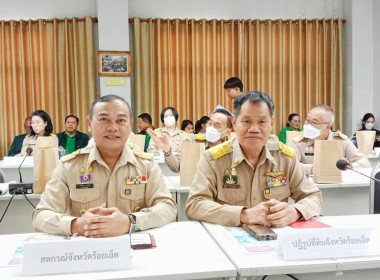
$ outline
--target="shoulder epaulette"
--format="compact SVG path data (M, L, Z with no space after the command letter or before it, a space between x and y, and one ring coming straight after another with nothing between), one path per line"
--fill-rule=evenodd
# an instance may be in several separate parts
M82 149L79 149L77 150L72 153L68 155L66 155L62 157L61 156L61 161L64 162L70 161L71 160L75 158L80 154L82 153Z
M206 139L205 135L197 134L196 135L196 140L206 140Z
M225 142L218 145L209 149L208 151L212 154L214 159L217 159L221 157L229 152L231 148L231 144L229 142Z
M186 133L186 131L182 130L181 129L181 133Z
M140 158L145 159L151 160L153 158L151 154L142 152L140 150L136 149L135 150L136 145L132 143L128 142L126 144L133 152L135 156Z
M29 137L32 136L28 134L24 137Z
M56 136L56 134L50 133L50 136Z
M336 131L338 135L338 136L345 140L349 139L348 138L347 136L342 133L338 130Z
M156 128L155 131L161 131L163 129L161 128Z
M279 141L278 144L280 150L285 154L291 157L293 157L294 153L294 149L293 148L286 145Z
M302 141L304 138L304 136L302 132L300 135L294 138L293 137L293 141L298 142Z

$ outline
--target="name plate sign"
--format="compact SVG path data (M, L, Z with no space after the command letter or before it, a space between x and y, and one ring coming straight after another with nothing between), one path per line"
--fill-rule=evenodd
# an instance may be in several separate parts
M372 230L371 228L315 228L311 229L289 230L282 231L279 233L277 254L283 254L285 260L297 260L314 259L333 258L344 257L365 256L371 254L369 249L372 242L371 234Z
M124 270L130 267L130 245L129 236L122 236L110 238L73 238L70 240L50 240L31 242L25 242L24 248L23 267L23 275L29 275L54 274L65 273L71 273L116 270Z

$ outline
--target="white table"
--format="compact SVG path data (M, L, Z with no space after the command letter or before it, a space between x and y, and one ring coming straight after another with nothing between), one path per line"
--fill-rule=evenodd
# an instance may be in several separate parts
M160 279L164 280L169 279L203 279L210 278L219 279L224 278L231 279L235 279L237 273L235 268L218 246L204 229L199 222L177 222L155 229L147 230L153 234L157 244L157 248L141 250L136 250L132 252L132 269L121 271L97 272L91 273L39 276L26 278L29 279L76 279L80 280L87 279ZM0 242L2 245L2 252L0 255L0 266L8 262L16 247L28 234L20 235L6 235L0 236ZM23 278L21 274L21 266L17 267L0 267L1 279L8 279Z
M366 156L370 163L371 163L371 167L373 168L379 163L379 159L377 155L373 154L371 155Z
M23 195L15 195L0 225L0 234L10 234L21 233L34 232L31 216L33 209L32 207ZM0 196L0 219L3 214L10 200L12 195L8 193ZM176 202L177 198L177 190L172 184L170 180L166 177L164 177L167 186L172 195L173 198ZM40 194L30 194L32 195L27 195L28 198L36 207L40 200Z
M5 178L6 182L14 181L19 182L20 178L19 176L18 169L19 165L6 165L2 159L0 162L0 169L4 170ZM33 164L28 164L24 163L20 169L22 176L23 182L27 183L32 182L34 182L34 173Z
M283 274L291 274L302 280L307 279L364 279L368 280L375 279L379 279L380 271L380 256L349 258L326 259L297 261L285 261L282 256L274 253L266 253L244 254L239 245L232 241L223 231L220 226L207 223L202 223L205 228L209 232L238 270L239 279L247 279L251 277L258 279L265 275L278 275L268 279L290 279ZM379 227L380 221L380 215L363 215L361 216L348 216L320 217L319 220L334 227L345 225L351 226L357 224ZM280 230L297 230L287 227Z

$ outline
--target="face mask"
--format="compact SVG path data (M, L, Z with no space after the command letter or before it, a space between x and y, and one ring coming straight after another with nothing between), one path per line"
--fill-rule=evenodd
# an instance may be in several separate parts
M365 128L368 130L372 130L372 129L374 125L373 123L365 123Z
M167 127L172 127L174 126L176 121L174 116L171 116L164 118L164 122Z
M210 126L206 128L206 140L211 143L215 143L217 141L221 138L221 134L217 129L212 126Z
M319 130L310 124L306 124L304 125L304 129L303 131L304 137L311 139L315 139L316 138L321 134L321 130Z

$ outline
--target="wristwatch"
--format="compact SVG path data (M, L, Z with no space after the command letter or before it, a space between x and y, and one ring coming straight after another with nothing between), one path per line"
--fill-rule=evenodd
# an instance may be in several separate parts
M129 219L130 217L131 223L129 231L129 234L131 234L136 231L136 221L135 217L131 214L128 214Z

